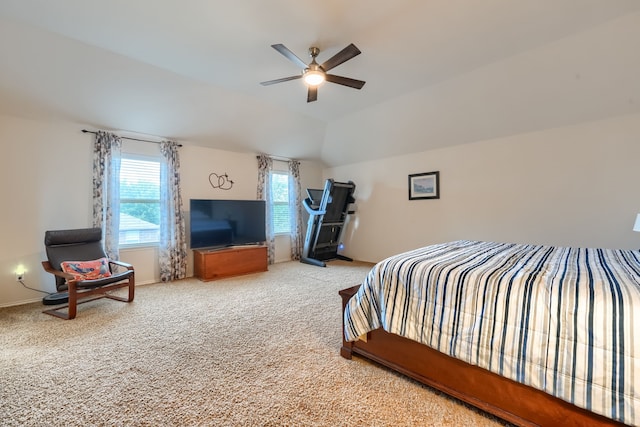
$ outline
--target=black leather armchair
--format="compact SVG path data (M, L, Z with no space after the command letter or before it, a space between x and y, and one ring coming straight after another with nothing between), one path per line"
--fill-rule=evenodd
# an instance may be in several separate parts
M100 298L108 298L125 302L133 302L135 287L135 273L132 265L120 261L108 260L110 277L85 280L63 271L61 264L65 261L91 261L106 257L102 242L102 232L100 228L87 228L85 229L60 230L46 231L44 241L48 260L42 262L44 269L55 276L57 292L68 292L68 304L43 312L64 319L72 319L76 317L77 309L77 304L94 300ZM124 297L108 294L111 290L128 287L128 296Z

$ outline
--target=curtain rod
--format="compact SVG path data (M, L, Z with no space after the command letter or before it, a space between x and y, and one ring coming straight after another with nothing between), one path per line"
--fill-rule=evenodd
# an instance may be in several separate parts
M290 161L294 160L296 159L285 158L287 157L273 156L268 155L266 156L272 159L272 160L283 161L287 162ZM261 157L258 155L255 157L259 159Z
M120 136L121 139L124 139L136 141L154 143L158 144L161 142L155 141L135 138L129 137ZM95 135L97 134L97 132L84 129L82 129L83 134L84 133L91 133ZM182 144L177 144L178 147L182 147Z

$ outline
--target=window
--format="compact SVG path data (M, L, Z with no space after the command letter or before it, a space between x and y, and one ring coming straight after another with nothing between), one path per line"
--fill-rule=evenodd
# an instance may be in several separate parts
M119 245L134 245L155 244L159 242L160 207L160 163L157 159L139 156L123 155L120 173L120 216Z
M278 234L290 233L291 229L290 220L289 195L289 177L288 173L280 172L271 172L271 186L273 206L273 222L274 226L273 233Z

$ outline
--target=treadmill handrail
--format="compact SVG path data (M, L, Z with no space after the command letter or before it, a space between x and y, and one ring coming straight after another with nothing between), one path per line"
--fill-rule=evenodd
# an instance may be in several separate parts
M326 214L326 210L324 210L314 209L311 205L310 207L310 202L311 202L309 198L307 198L303 200L303 205L307 211L310 215L322 215Z

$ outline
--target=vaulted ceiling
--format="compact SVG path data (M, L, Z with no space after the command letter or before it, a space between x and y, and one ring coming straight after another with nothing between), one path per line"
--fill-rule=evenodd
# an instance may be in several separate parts
M640 0L325 0L317 3L297 0L193 0L180 2L161 0L1 0L0 5L0 113L42 120L65 120L102 129L111 129L172 138L187 143L234 151L264 152L284 157L319 160L330 166L381 156L404 154L424 147L392 145L376 153L367 150L366 141L354 141L350 151L326 153L327 128L333 123L344 123L367 110L420 91L427 97L432 89L494 64L640 11ZM367 81L362 91L325 82L319 89L318 102L306 103L306 88L300 80L262 87L259 82L297 74L298 68L269 46L281 42L306 61L309 46L320 47L319 63L353 42L363 53L331 71L335 74ZM544 109L545 105L534 105L530 108Z

